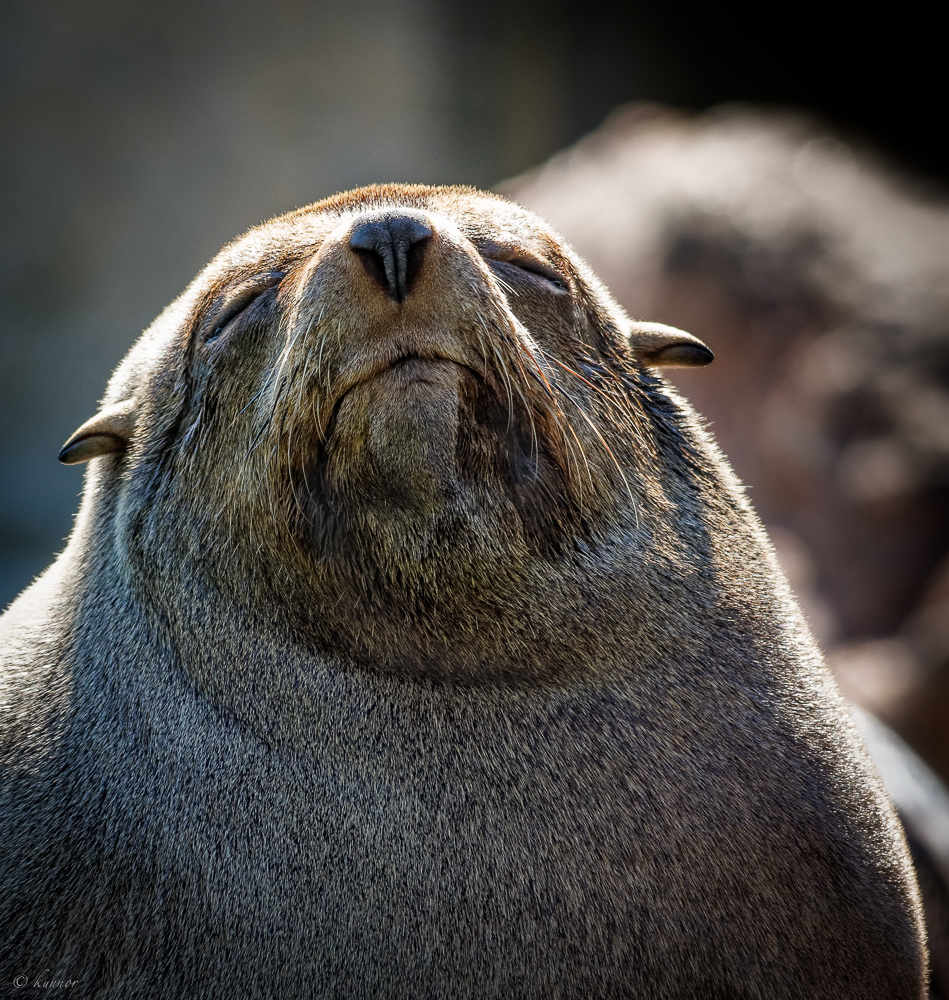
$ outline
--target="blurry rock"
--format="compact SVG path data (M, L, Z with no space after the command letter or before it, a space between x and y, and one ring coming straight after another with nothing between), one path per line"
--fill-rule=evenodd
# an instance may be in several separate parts
M920 667L906 643L897 638L887 638L837 646L828 657L828 662L836 677L842 693L851 701L882 717L898 716L902 712L907 701L917 690L922 680Z
M551 221L589 262L635 317L682 326L709 344L717 359L707 371L676 371L672 377L708 421L769 528L786 571L846 693L889 721L946 780L949 775L949 202L895 174L872 153L848 143L805 115L732 106L697 117L648 104L620 108L600 129L534 172L507 183L504 191Z
M916 606L901 628L900 635L910 649L918 666L920 681L896 711L888 712L887 716L906 735L921 754L944 778L949 772L949 555L933 575Z
M913 751L890 729L868 713L855 709L854 717L902 820L916 869L925 912L929 941L931 972L931 997L949 996L949 792L939 779Z

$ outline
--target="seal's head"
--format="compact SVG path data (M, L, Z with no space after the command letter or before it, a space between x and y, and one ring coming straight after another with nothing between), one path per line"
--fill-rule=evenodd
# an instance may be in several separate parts
M459 187L377 186L340 195L268 222L227 247L146 333L114 378L103 410L68 441L60 457L67 463L104 455L100 495L126 571L158 598L188 588L200 605L223 593L248 611L268 607L300 640L381 665L483 670L502 660L496 635L542 634L519 601L552 586L551 559L575 567L578 580L593 550L647 541L653 553L676 549L662 516L679 487L667 467L683 458L668 417L673 407L652 365L708 363L712 355L698 340L668 327L632 324L580 260L536 216L497 196ZM482 649L485 623L491 621L491 651Z
M8 964L68 960L100 995L293 996L336 987L347 995L920 997L920 923L901 837L751 509L692 414L655 371L655 364L709 361L703 345L668 327L634 327L569 249L535 217L500 198L461 188L377 187L340 196L267 223L226 248L140 340L115 376L102 410L65 445L64 460L93 458L80 517L66 553L3 619L0 743L11 779L0 790L0 838L13 863L0 866L0 896L12 916Z

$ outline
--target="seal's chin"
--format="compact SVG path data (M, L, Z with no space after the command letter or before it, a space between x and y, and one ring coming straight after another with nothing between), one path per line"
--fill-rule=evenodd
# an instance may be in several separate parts
M349 390L337 407L326 450L327 468L331 480L345 479L346 493L361 495L367 503L381 503L422 514L432 514L458 492L458 442L466 412L465 399L470 396L475 374L453 361L406 358Z
M467 520L472 526L502 519L536 520L553 498L565 493L560 471L544 441L542 430L516 395L502 398L474 369L449 359L406 357L350 387L337 402L315 468L296 478L296 486L306 483L305 495L296 494L307 513L312 541L337 539L329 548L334 551L357 525L385 526L386 535L393 536L407 530L417 538L449 520L458 527Z

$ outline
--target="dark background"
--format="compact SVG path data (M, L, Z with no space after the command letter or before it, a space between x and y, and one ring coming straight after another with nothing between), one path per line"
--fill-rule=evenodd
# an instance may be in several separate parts
M855 5L610 4L528 0L355 0L345 3L86 0L5 0L0 35L0 219L0 414L0 607L13 597L62 547L81 488L81 470L58 466L55 452L74 427L93 413L109 373L138 334L225 241L264 218L352 186L377 181L465 182L488 187L537 163L589 131L622 101L653 100L699 110L727 101L772 102L815 110L843 133L874 144L932 186L949 177L949 137L941 30L930 16L904 4L877 15Z

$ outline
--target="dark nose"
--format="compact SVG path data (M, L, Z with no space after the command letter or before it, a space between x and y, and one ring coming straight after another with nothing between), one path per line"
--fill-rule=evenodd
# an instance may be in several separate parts
M418 217L403 211L393 211L373 215L355 226L350 238L350 247L361 259L368 272L396 302L402 302L406 297L421 267L425 243L433 234L431 228Z

